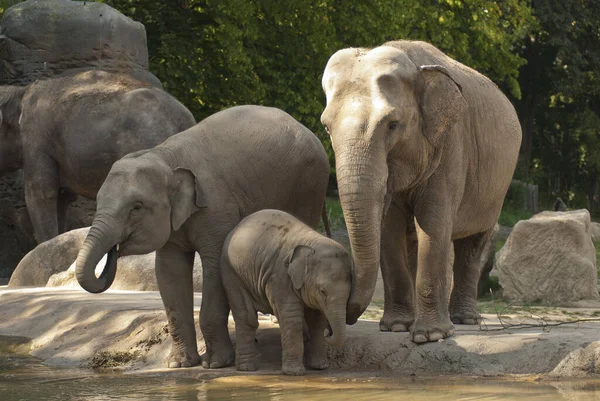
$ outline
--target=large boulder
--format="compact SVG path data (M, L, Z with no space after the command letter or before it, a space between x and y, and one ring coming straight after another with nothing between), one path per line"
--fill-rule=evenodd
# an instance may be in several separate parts
M0 277L10 277L15 268L28 252L34 248L37 243L34 237L33 230L25 204L23 180L23 171L19 171L0 176ZM64 229L69 230L90 226L95 212L95 202L78 196L67 210ZM53 268L40 266L45 271L40 273L38 278L28 277L25 281L33 283L27 285L45 285L49 277L54 272ZM39 263L48 267L41 257Z
M8 285L10 288L29 286L42 287L46 286L51 287L63 286L76 288L80 288L75 275L75 267L74 263L90 227L86 227L64 233L37 246L22 259L12 275ZM116 276L111 288L123 290L158 291L155 274L154 264L155 252L144 255L134 255L118 258L118 267ZM194 291L201 292L202 287L202 267L200 257L196 255L194 266ZM98 265L97 270L101 270L105 263L105 258Z
M155 273L155 252L144 255L135 255L125 256L118 259L118 264L117 273L114 281L110 288L116 290L153 291L159 291ZM58 287L81 288L76 278L74 262L67 270L53 275L49 279L46 287ZM194 260L193 279L193 287L195 292L202 292L202 266L200 258L197 253ZM99 274L105 263L106 255L97 266L97 274Z
M29 0L6 9L0 24L0 85L25 85L36 80L87 69L98 69L129 74L139 79L160 87L160 81L148 71L148 55L145 29L143 25L130 19L106 4L89 1L54 0Z
M540 302L545 304L566 306L573 305L581 305L581 301L599 302L600 298L597 288L597 276L595 250L590 233L590 214L586 209L567 212L544 212L537 214L530 219L518 222L508 238L505 245L497 254L495 268L505 298L519 302Z

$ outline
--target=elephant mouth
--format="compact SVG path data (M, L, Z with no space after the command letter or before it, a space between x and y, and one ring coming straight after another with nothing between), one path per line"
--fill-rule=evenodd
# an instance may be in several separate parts
M333 335L333 330L330 324L328 322L328 327L325 329L324 334L325 339L327 339L331 340L331 339Z

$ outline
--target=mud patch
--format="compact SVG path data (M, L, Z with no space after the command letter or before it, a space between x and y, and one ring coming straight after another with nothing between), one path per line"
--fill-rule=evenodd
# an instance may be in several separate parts
M88 366L89 368L96 369L116 368L129 366L138 360L142 358L140 351L101 351L94 354Z

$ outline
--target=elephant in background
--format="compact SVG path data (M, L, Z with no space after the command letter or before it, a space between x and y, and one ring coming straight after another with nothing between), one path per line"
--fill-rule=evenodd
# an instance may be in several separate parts
M373 49L351 48L340 50L329 59L321 81L328 101L321 119L331 137L335 155L340 198L349 233L355 266L353 291L348 306L347 322L353 324L366 308L373 293L380 264L384 283L384 314L379 327L385 331L410 331L413 342L435 341L453 334L455 324L476 324L479 318L476 307L477 286L480 254L497 220L516 165L521 141L521 128L513 106L492 81L470 68L452 59L430 44L416 41L393 41ZM449 302L447 276L452 248L455 255L453 266L454 285Z
M342 346L345 338L346 308L351 289L352 261L346 249L335 241L320 234L294 217L282 211L265 209L248 216L228 235L223 248L221 267L223 283L235 322L236 332L236 366L238 370L249 371L257 370L259 353L255 341L258 325L257 312L274 313L281 327L282 351L282 372L287 375L305 375L303 357L305 353L307 366L314 369L328 368L327 345ZM307 325L310 337L305 350L303 338L303 320ZM324 334L328 326L331 330L325 338Z
M75 194L94 199L113 163L127 154L135 151L154 147L169 137L194 125L194 117L181 103L164 91L126 75L93 70L35 82L25 87L13 86L0 86L0 173L23 168L25 199L37 242L42 242L55 237L62 229L59 223L63 218L67 205L73 199L67 193Z
M323 145L314 134L286 113L278 109L258 106L239 106L216 113L189 129L172 137L157 147L129 155L114 164L97 196L97 211L92 225L76 261L76 276L83 289L96 293L108 289L114 277L118 256L156 252L155 266L158 286L166 310L173 346L168 361L169 368L192 366L199 363L193 312L192 270L195 251L201 255L203 267L203 299L200 316L200 325L206 344L206 353L202 359L203 367L218 368L233 363L234 353L227 327L229 307L221 279L220 262L223 245L228 234L244 217L262 209L277 209L286 211L313 228L317 227L324 204L329 172L329 164ZM109 261L98 279L94 272L96 265L107 252Z

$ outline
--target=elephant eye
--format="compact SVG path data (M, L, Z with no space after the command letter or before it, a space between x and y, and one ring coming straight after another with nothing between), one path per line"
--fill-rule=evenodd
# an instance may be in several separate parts
M132 208L132 211L138 211L142 209L143 208L143 204L140 202L136 202Z
M395 130L398 126L398 122L396 121L390 121L388 125L388 132L391 132Z
M321 288L323 289L320 289L320 292L322 296L327 297L327 293L325 289Z

